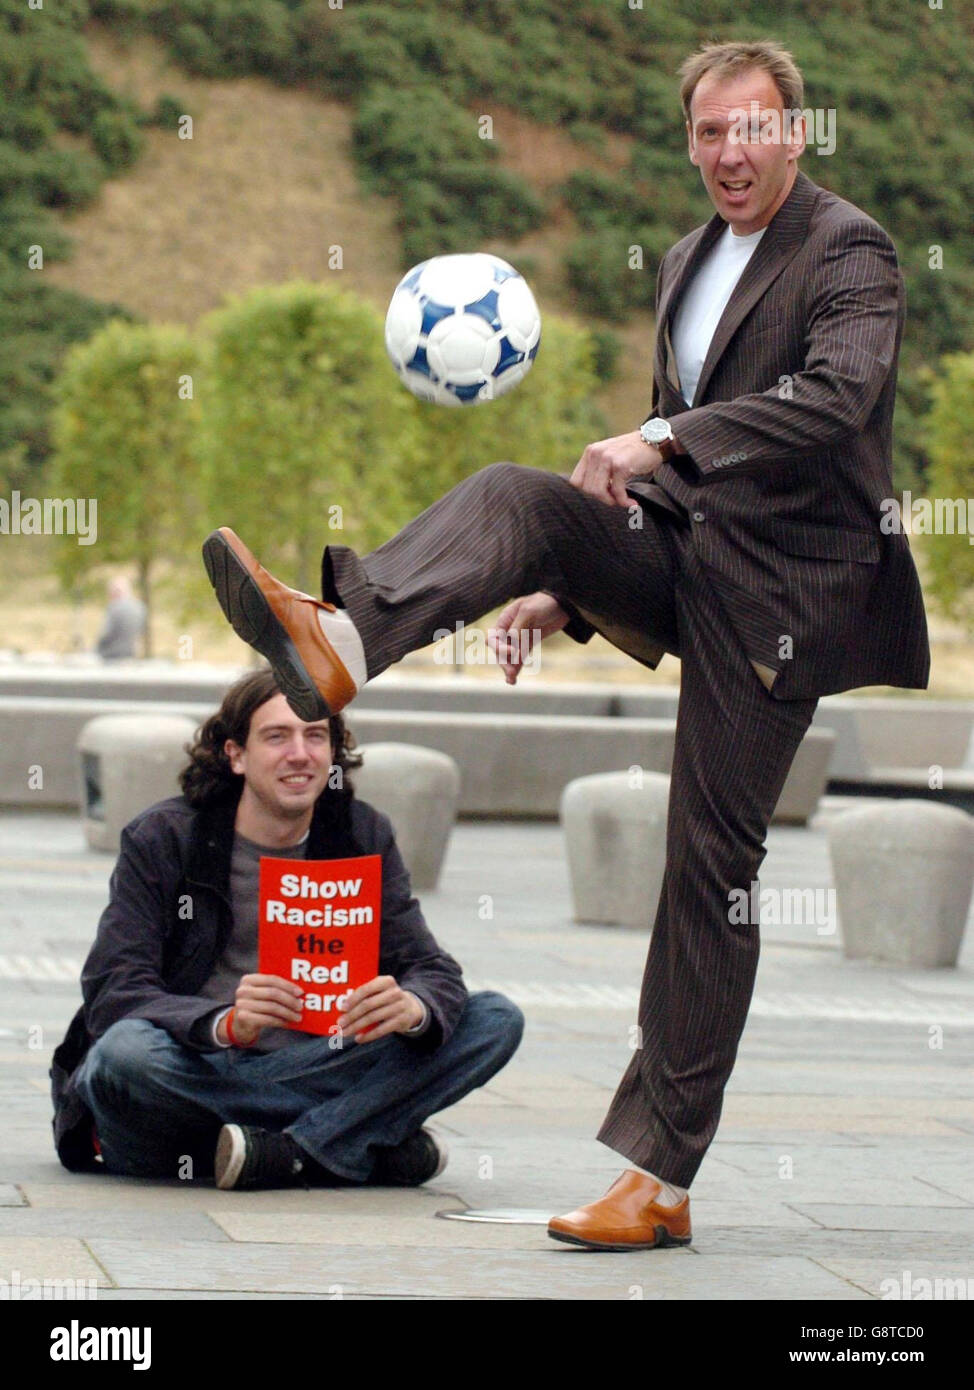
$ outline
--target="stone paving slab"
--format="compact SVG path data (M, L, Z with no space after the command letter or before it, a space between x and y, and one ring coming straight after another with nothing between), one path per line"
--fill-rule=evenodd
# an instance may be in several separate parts
M911 1301L928 1301L940 1288L939 1299L974 1299L974 1262L953 1259L933 1260L911 1255L908 1259L899 1252L880 1260L860 1260L834 1257L824 1254L816 1258L821 1267L860 1289L871 1298L891 1300L891 1312L895 1310L893 1300L902 1300L904 1295ZM929 1292L920 1283L922 1279L930 1281Z
M161 1287L132 1289L110 1288L98 1291L98 1303L113 1302L148 1302L167 1301L199 1302L204 1296L207 1302L251 1301L270 1302L321 1301L321 1294L288 1292L284 1293L271 1293L259 1291L241 1291L233 1290L221 1291L190 1289L176 1290ZM343 1297L346 1301L361 1301L367 1297L369 1301L379 1301L380 1295L360 1295L358 1300L345 1293Z
M928 1173L925 1180L929 1183L938 1194L944 1195L957 1201L974 1204L974 1174L970 1170L970 1165L966 1172L959 1172L942 1175L934 1173ZM974 1160L970 1156L970 1150L968 1150L969 1163L974 1165Z
M612 1255L556 1246L539 1227L493 1227L439 1220L436 1212L474 1206L567 1211L602 1194L626 1163L594 1137L625 1066L648 934L573 924L559 827L461 823L451 842L440 890L421 899L435 935L461 960L469 981L507 980L527 997L525 1042L497 1080L435 1119L452 1149L446 1173L422 1190L380 1189L220 1193L209 1184L160 1183L65 1173L51 1147L48 1066L80 997L77 975L104 903L112 858L86 852L76 817L52 815L0 817L0 1097L5 1121L0 1140L0 1270L63 1277L95 1270L101 1298L543 1298L878 1299L881 1278L907 1270L972 1274L974 1026L974 929L970 929L958 971L907 972L844 959L839 941L798 927L765 928L756 999L727 1096L721 1128L692 1188L694 1244L686 1250ZM822 831L774 828L761 884L828 886L832 880ZM477 911L481 892L494 894L494 921L482 922ZM943 1022L942 1049L931 1048L929 1025Z
M428 1186L422 1189L369 1188L365 1189L294 1189L246 1192L219 1191L210 1184L154 1182L97 1175L76 1175L75 1182L37 1184L25 1183L22 1188L31 1208L56 1210L101 1209L138 1213L144 1210L200 1210L216 1214L270 1212L312 1214L318 1211L339 1211L351 1214L373 1214L388 1217L426 1213L432 1218L440 1208L462 1209L462 1204L445 1192L436 1193Z
M827 1132L836 1128L854 1128L861 1134L907 1134L950 1135L950 1117L966 1119L974 1118L974 1100L939 1098L932 1103L923 1099L897 1096L895 1106L889 1097L864 1094L849 1097L790 1094L747 1096L738 1093L725 1096L724 1114L731 1125L765 1127L772 1118L780 1116L780 1123L797 1131L816 1131Z
M540 1249L548 1239L542 1228L528 1225L511 1225L463 1222L432 1217L398 1217L394 1223L378 1215L308 1214L293 1215L236 1213L221 1215L211 1211L211 1216L233 1242L387 1248L398 1247L417 1247L451 1249L477 1255L480 1251Z
M905 1231L940 1233L952 1235L967 1235L974 1250L974 1206L869 1206L864 1203L852 1204L807 1204L799 1201L794 1203L794 1209L824 1227L839 1230L879 1230L899 1233Z
M752 1297L783 1297L791 1299L842 1299L861 1296L849 1281L812 1261L788 1257L772 1259L742 1255L702 1257L687 1249L611 1254L559 1248L539 1233L537 1250L484 1251L475 1262L463 1260L464 1298L633 1299L635 1287L643 1298L739 1298L744 1290ZM300 1292L374 1294L449 1297L457 1294L457 1252L436 1247L389 1248L382 1252L350 1246L320 1247L292 1244L248 1244L244 1253L239 1245L92 1240L91 1251L119 1288L265 1289L277 1293Z
M50 1279L95 1280L100 1287L111 1283L84 1242L80 1239L64 1237L21 1236L13 1237L0 1235L0 1270L8 1281L16 1270L21 1279Z
M0 1210L0 1237L39 1237L70 1236L86 1241L94 1237L119 1238L131 1237L134 1223L132 1212L106 1206L89 1209L28 1208L17 1211ZM147 1202L137 1214L137 1225L140 1237L152 1240L178 1239L223 1241L230 1239L210 1213L173 1205L159 1209Z
M833 1259L856 1262L869 1262L884 1269L892 1258L908 1263L917 1260L929 1260L934 1247L942 1261L964 1264L974 1276L974 1262L969 1235L932 1234L926 1231L849 1230L819 1228L796 1231L781 1227L754 1227L746 1232L726 1226L722 1214L716 1213L714 1226L708 1227L694 1218L694 1249L708 1257L742 1252L755 1258L763 1256L772 1259L787 1256L813 1259L820 1263Z
M712 1150L693 1183L693 1200L762 1204L772 1211L785 1204L817 1202L876 1205L908 1204L920 1208L964 1205L963 1200L945 1198L940 1187L955 1180L956 1166L947 1163L931 1171L921 1155L914 1164L900 1164L889 1170L876 1150L852 1149L857 1158L846 1165L833 1165L832 1149L805 1154L800 1146L761 1149L761 1162L748 1172L724 1163L725 1144L716 1155ZM449 1166L440 1180L473 1206L500 1205L494 1194L513 1176L530 1175L553 1193L562 1193L571 1199L593 1200L626 1164L606 1149L579 1141L563 1145L552 1137L515 1138L482 1131L475 1141L458 1140L452 1148ZM487 1182L479 1176L478 1164L483 1154L492 1159L492 1176ZM783 1155L792 1160L793 1177L780 1177L779 1162ZM937 1176L938 1186L915 1180L924 1171Z

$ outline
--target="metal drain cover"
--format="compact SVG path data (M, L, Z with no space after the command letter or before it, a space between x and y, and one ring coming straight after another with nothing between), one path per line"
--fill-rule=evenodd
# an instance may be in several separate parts
M443 1211L436 1213L439 1218L451 1220L499 1224L532 1225L547 1226L551 1216L550 1211L526 1208L498 1208L496 1209L474 1209L463 1211Z

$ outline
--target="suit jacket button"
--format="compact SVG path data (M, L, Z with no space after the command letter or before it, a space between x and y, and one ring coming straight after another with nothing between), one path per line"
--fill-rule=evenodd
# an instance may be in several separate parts
M701 511L696 511L692 513L692 519L697 522L701 522L705 520L705 513Z

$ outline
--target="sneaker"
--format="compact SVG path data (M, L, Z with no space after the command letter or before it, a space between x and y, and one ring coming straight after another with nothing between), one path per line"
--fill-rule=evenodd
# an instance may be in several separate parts
M394 1186L413 1186L420 1185L440 1175L445 1168L448 1160L448 1149L442 1138L429 1129L423 1128L398 1145L379 1149L374 1170L370 1180L373 1185Z
M214 1158L214 1174L217 1188L225 1190L236 1189L277 1188L303 1185L308 1182L309 1170L316 1166L313 1161L289 1135L271 1132L255 1127L227 1123L220 1130Z

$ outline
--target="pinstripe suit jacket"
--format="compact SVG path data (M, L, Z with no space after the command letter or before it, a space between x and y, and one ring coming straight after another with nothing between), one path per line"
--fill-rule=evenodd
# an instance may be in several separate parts
M880 503L892 494L891 431L905 295L894 247L886 232L860 209L819 187L799 170L793 188L752 255L717 326L690 408L680 392L671 338L674 312L695 271L727 224L717 215L668 251L659 269L652 414L668 419L689 457L679 457L647 479L632 479L630 494L690 515L694 546L750 659L764 667L774 697L796 700L874 683L925 689L929 671L929 647L920 584L905 535L880 531ZM665 649L641 647L638 657L656 666Z

